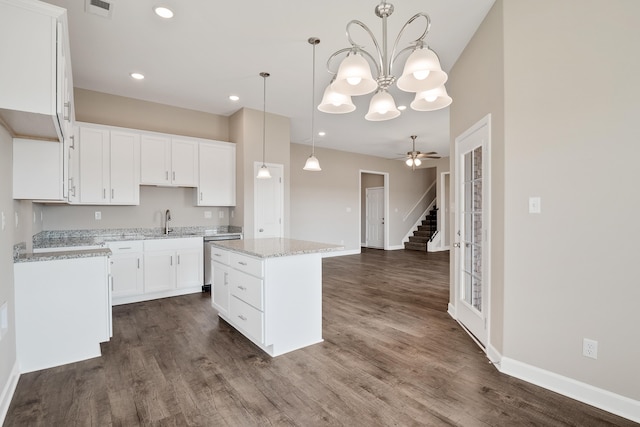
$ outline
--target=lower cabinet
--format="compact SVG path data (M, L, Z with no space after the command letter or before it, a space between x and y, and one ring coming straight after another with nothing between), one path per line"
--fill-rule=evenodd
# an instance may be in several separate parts
M218 311L218 315L264 351L273 357L322 341L322 262L320 254L309 254L263 258L259 258L232 251L221 249L212 245L212 307Z
M14 263L16 345L19 368L21 373L39 370L101 356L100 342L110 341L111 331L111 310L109 280L109 258L105 256Z
M201 291L203 282L203 240L199 237L191 238L172 238L137 241L125 241L109 243L109 247L112 251L113 304L117 305L193 293Z

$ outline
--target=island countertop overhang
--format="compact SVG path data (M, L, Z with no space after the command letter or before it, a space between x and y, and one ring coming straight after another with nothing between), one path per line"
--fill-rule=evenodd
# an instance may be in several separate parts
M250 239L209 242L212 246L260 258L264 258L283 257L316 253L323 253L344 250L343 246L317 242L283 238L260 238L258 239Z

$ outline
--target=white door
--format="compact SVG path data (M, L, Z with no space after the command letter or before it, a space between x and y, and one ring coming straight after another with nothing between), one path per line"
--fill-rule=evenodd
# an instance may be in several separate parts
M489 176L490 116L487 116L456 139L455 145L456 191L456 233L454 237L455 245L456 317L486 348L488 332L487 328L489 309L489 217Z
M366 237L367 247L376 248L384 248L384 188L381 187L366 188L366 225L367 235Z
M284 186L283 185L283 165L275 164L266 164L272 177L269 179L259 179L255 178L262 163L255 162L254 167L254 224L255 222L254 235L255 238L277 237L283 237Z

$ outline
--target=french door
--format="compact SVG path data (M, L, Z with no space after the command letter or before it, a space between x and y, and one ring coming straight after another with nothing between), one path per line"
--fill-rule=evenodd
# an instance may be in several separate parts
M489 172L490 116L487 116L456 139L455 144L456 192L456 224L455 249L456 317L482 345L486 347L488 333L489 297L489 240Z

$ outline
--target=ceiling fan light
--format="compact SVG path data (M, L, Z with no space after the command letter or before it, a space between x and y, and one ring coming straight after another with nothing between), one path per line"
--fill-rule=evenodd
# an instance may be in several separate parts
M417 111L433 111L447 107L452 103L452 98L448 95L444 86L441 86L437 88L427 91L416 93L414 101L410 104L411 108Z
M321 168L318 159L312 154L307 158L304 168L303 166L303 170L310 171L321 171Z
M325 90L321 103L317 106L318 110L326 113L339 114L348 113L353 111L357 108L353 103L350 96L339 93L334 90L330 83Z
M415 158L414 161L413 160L415 166L420 166L422 162L421 161L419 158Z
M270 179L271 177L271 175L268 168L264 163L260 168L257 175L257 179Z
M365 119L371 121L382 121L392 119L399 116L401 113L396 107L395 102L392 96L388 91L383 89L379 91L372 97L368 113L365 115Z
M442 85L447 81L448 77L446 73L442 71L438 57L431 49L424 47L415 49L406 61L402 76L398 79L397 84L398 88L404 91L411 92L427 91Z
M335 81L333 84L333 89L342 94L352 96L364 95L373 92L379 86L372 76L369 64L362 54L356 53L351 53L341 61Z
M413 160L412 158L408 158L407 160L406 158L405 164L410 167L413 165Z

